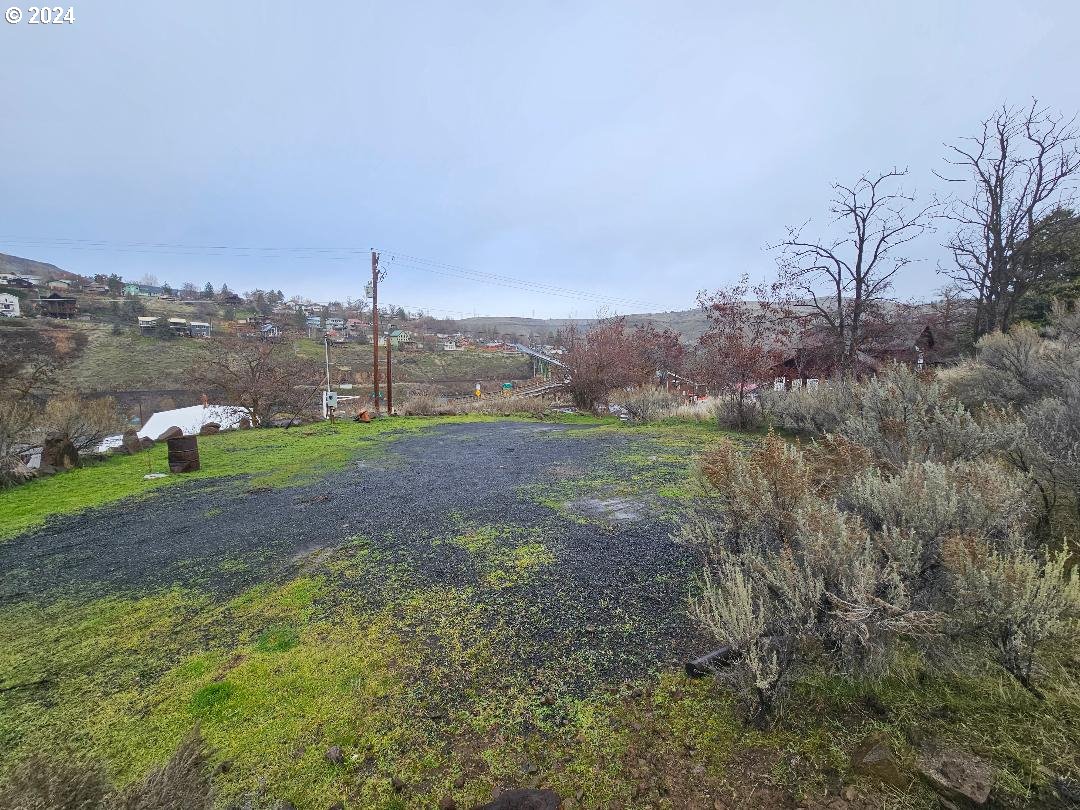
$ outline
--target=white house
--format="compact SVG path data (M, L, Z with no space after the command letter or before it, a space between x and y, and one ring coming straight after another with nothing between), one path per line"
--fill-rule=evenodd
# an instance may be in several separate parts
M20 317L21 315L19 298L11 294L0 294L0 317Z

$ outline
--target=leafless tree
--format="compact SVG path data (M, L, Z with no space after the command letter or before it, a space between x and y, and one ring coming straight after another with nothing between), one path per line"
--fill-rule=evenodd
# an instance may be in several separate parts
M249 339L229 335L207 341L202 356L192 369L192 381L203 388L222 392L228 404L241 406L247 410L254 424L266 424L279 415L297 416L309 409L315 400L313 393L323 380L323 371L319 363L297 356L289 343Z
M831 240L805 238L802 228L789 228L787 238L774 246L781 272L806 299L809 315L829 332L835 340L837 361L841 367L853 365L861 343L863 320L871 309L880 303L896 275L911 260L900 253L900 248L925 232L929 226L932 206L916 207L914 196L895 187L907 174L906 170L894 169L880 174L865 174L851 186L833 184L834 195L830 208L834 224L843 229L843 234Z
M1072 203L1077 173L1080 168L1080 151L1075 116L1067 119L1042 107L1034 99L1029 107L1003 107L981 123L981 132L954 145L947 144L949 169L937 174L945 180L969 186L968 195L953 200L945 215L957 228L946 244L953 257L953 267L943 271L977 299L974 338L998 329L1006 331L1014 317L1014 306L1023 293L1047 271L1049 264L1035 259L1034 245L1045 245L1057 237L1053 230L1061 225L1062 218L1048 215Z

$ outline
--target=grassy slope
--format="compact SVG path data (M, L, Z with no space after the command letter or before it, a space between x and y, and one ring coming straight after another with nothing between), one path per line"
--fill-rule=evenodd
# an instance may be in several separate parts
M186 388L187 372L205 343L190 339L165 340L136 334L114 335L109 327L74 324L74 328L85 330L90 339L83 353L75 362L70 373L71 384L79 390L89 391ZM530 366L523 358L477 352L424 352L420 353L399 353L394 356L395 376L399 382L446 379L513 380L528 377ZM331 348L331 364L336 367L343 366L365 372L371 364L371 345L348 344ZM302 338L296 342L297 353L321 362L324 356L323 343Z
M473 586L426 585L379 557L360 535L314 570L285 582L267 582L222 605L193 589L0 608L0 753L0 767L35 749L100 758L120 781L133 779L164 759L195 721L232 769L218 781L225 798L255 795L258 807L286 797L302 810L319 810L342 798L350 808L428 808L450 794L464 807L488 798L493 784L541 782L576 800L575 807L692 807L685 790L734 798L748 806L788 806L786 795L807 803L830 786L851 781L881 807L934 807L937 801L917 783L904 793L885 791L847 773L847 754L868 731L883 730L909 763L912 741L934 736L992 758L1005 805L1020 803L1051 771L1064 774L1080 768L1080 690L1070 652L1046 679L1048 699L1040 703L999 673L937 679L912 668L875 683L820 677L804 683L778 728L765 734L743 728L729 696L706 681L691 681L670 669L625 686L597 684L585 697L573 697L562 687L573 660L518 672L501 667L501 652L516 643L484 597L550 562L541 536L512 536L501 526L465 526L448 541L474 554L483 574ZM252 471L267 486L301 480L365 447L376 453L391 429L411 429L442 420L419 419L310 429L223 434L201 442L209 476ZM143 458L123 458L0 496L0 514L23 502L20 520L35 522L50 509L68 510L145 491ZM630 428L608 421L585 420L595 430L647 435L662 451L639 458L632 444L619 456L637 493L655 489L665 463L682 472L669 495L685 497L694 451L724 436L710 426L677 424ZM606 494L621 481L582 474L573 480L574 493ZM343 746L346 762L334 767L323 755L333 743ZM888 708L886 719L862 707L870 692ZM392 777L410 786L395 792ZM39 696L35 682L51 684Z
M513 380L526 378L531 371L530 363L522 357L475 351L443 352L399 352L392 354L395 378L401 381L418 382L443 379ZM370 344L349 343L331 346L331 366L348 367L355 371L368 371L372 361L372 349ZM324 360L324 344L320 341L302 339L296 342L298 354L320 361Z

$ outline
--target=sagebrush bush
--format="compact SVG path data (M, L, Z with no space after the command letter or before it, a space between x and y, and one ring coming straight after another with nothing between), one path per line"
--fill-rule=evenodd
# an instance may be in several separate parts
M1042 510L1041 530L1044 535L1080 534L1080 309L1056 303L1045 336L1023 323L1007 332L985 335L976 346L977 358L942 376L950 391L970 408L985 411L984 422L1010 425L1011 432L1005 445L1006 457L1021 471L1030 476L1039 493Z
M654 421L672 416L683 401L684 397L654 386L645 385L618 392L613 392L609 397L612 403L621 405L635 421L643 422Z
M1044 646L1076 639L1080 592L1063 568L1064 558L1046 556L1030 543L1030 512L1024 477L995 460L970 461L949 450L885 455L835 435L806 449L771 435L758 447L748 451L728 441L704 456L700 469L707 495L685 528L689 539L704 546L708 563L690 607L693 616L736 656L722 674L746 701L748 720L761 724L777 713L789 683L809 665L822 665L845 675L865 675L886 672L900 655L921 652L929 665L955 666L961 649L966 660L996 661L1029 689ZM945 460L902 460L904 455L937 455ZM961 421L953 423L961 433L968 427Z

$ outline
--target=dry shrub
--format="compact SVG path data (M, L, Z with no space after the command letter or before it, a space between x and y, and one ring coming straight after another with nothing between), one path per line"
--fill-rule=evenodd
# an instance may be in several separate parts
M1065 575L1064 557L1049 558L1029 548L1027 499L1023 477L994 461L905 461L897 468L847 439L835 438L808 451L771 435L749 452L728 441L704 456L701 476L708 495L686 528L690 539L705 547L708 561L691 613L737 657L723 674L745 700L749 720L763 725L777 713L788 684L808 666L819 662L844 675L865 675L887 671L906 650L920 651L930 663L953 667L962 656L971 664L994 659L1028 688L1043 646L1076 639L1080 595L1076 583ZM955 538L963 536L978 553L956 554Z
M152 771L142 779L121 792L109 806L109 810L212 810L215 798L208 765L209 752L197 726L184 739L166 764Z
M746 397L742 398L741 406L738 396L725 396L718 398L713 407L713 415L720 427L739 430L755 430L761 428L765 423L765 415L759 400Z
M196 726L183 740L167 763L123 790L116 789L99 766L75 761L56 761L37 756L30 758L15 768L0 788L0 806L6 810L212 810L215 800L207 747Z
M654 421L672 416L684 398L665 389L652 386L640 386L611 395L611 399L614 404L621 405L635 421L644 422Z
M421 390L411 393L402 406L396 410L400 415L417 416L440 416L474 414L502 416L514 416L518 415L539 416L546 412L549 405L539 397L487 397L479 399L448 399L438 396L430 391Z
M34 755L16 767L0 787L0 806L9 810L98 810L106 806L113 793L112 786L101 768L75 761L55 762Z
M94 449L107 437L122 432L127 424L112 398L83 399L72 393L49 399L38 422L38 431L42 437L61 436L70 439L77 450L81 452Z

